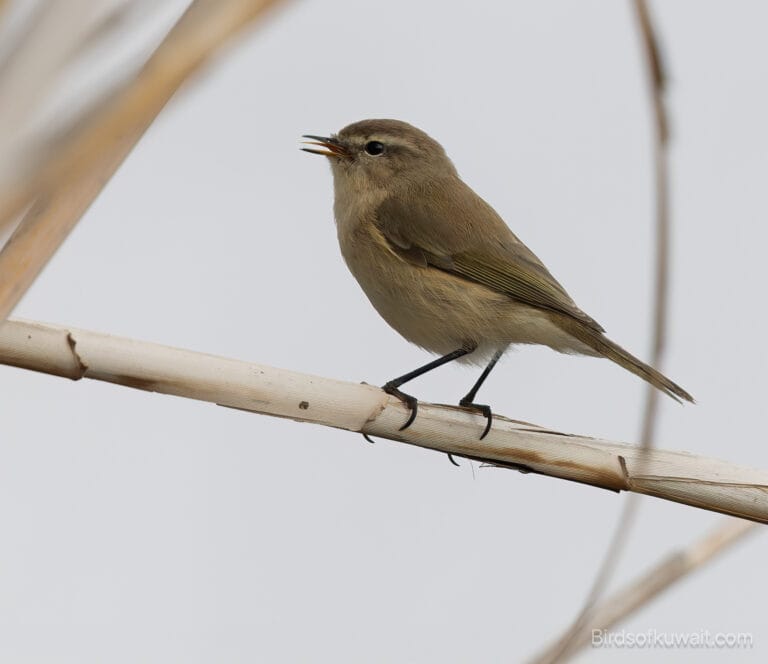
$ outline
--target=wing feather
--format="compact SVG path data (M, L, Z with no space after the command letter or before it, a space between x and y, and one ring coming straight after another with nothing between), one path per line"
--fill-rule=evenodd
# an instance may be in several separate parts
M378 207L375 223L396 253L409 262L433 268L472 281L527 305L562 313L601 333L604 328L578 308L564 289L541 262L511 231L495 211L457 177L410 188L406 195L391 196Z

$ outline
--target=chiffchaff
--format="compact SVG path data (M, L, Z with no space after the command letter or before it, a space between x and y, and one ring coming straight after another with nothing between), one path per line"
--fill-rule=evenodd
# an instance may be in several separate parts
M513 234L498 214L462 180L441 145L422 131L400 120L374 120L355 122L331 137L305 135L315 147L302 149L329 157L334 180L335 200L334 208L340 247L346 263L378 313L404 338L441 357L426 365L388 382L382 389L404 401L412 411L403 429L410 425L417 414L417 399L399 390L402 384L452 360L487 362L483 373L459 405L482 412L488 420L482 438L490 429L492 419L490 407L474 402L478 390L504 351L512 344L542 344L561 352L606 357L676 399L694 401L685 390L607 338L602 327L579 308L539 259Z

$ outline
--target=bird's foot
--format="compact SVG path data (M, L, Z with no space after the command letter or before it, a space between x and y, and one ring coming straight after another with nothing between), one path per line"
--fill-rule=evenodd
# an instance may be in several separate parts
M404 425L399 428L400 432L406 429L412 424L416 417L418 409L418 399L399 390L397 383L390 382L381 387L385 392L400 399L410 410L410 414Z
M480 413L486 417L486 425L484 430L480 437L480 440L484 439L490 431L493 421L493 415L490 406L483 404L479 404L463 399L462 399L459 404L462 408Z
M412 424L416 417L418 410L418 400L414 397L401 391L396 384L391 382L384 385L382 388L386 393L398 398L409 408L410 412L408 419L399 429L401 431L406 429ZM487 417L491 417L490 407L486 406L480 406L476 407L485 413L487 409ZM451 454L447 453L448 458L453 465L459 466ZM362 435L370 442L374 442L365 434ZM470 408L475 408L475 404L468 404ZM490 428L490 422L487 427Z

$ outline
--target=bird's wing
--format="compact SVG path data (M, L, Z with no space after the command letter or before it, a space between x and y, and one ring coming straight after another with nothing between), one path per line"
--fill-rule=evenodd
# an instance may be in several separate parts
M410 262L446 272L474 282L528 305L564 314L599 332L604 328L578 308L567 293L536 256L515 236L492 208L459 179L444 183L434 183L407 196L391 196L377 208L375 223L394 251Z

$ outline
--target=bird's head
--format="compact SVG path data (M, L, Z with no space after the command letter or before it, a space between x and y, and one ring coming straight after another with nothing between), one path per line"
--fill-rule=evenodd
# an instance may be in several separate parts
M440 144L422 131L405 122L388 119L370 119L353 123L329 137L306 135L308 147L302 147L305 151L326 156L330 161L336 186L348 186L372 190L397 188L398 184L414 184L456 174L455 168Z

